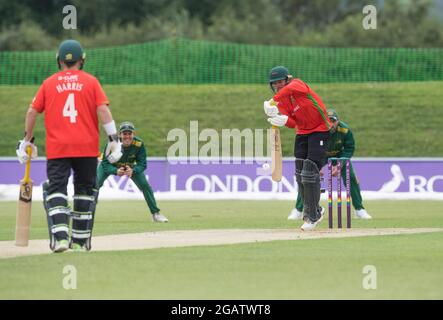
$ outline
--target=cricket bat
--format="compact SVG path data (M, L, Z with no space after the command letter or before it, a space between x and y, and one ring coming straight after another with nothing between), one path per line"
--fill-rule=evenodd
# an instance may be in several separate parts
M276 126L272 126L270 133L271 148L272 168L272 180L277 182L281 181L282 177L282 157L281 142L280 129ZM276 105L275 101L270 100L271 105Z
M281 181L282 177L282 157L281 142L280 131L278 127L274 126L272 126L270 134L271 145L272 167L272 180L277 182Z
M26 164L25 173L23 178L20 182L20 188L16 220L15 246L28 246L30 225L31 219L31 214L32 194L33 182L30 178L30 166L32 149L29 146L27 149L28 159Z

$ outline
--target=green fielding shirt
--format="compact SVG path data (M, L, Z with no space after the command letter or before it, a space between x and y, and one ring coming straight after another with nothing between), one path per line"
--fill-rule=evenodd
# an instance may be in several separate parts
M333 157L345 157L350 158L353 156L355 148L355 143L354 138L352 132L347 124L341 121L339 121L336 131L330 135L328 143L327 154L328 158Z
M133 174L142 173L146 168L146 152L145 147L143 141L139 137L135 136L130 146L126 148L122 146L122 151L123 155L117 163L111 164L104 156L101 165L104 170L106 174L117 174L117 170L119 167L129 165L133 170ZM106 148L106 145L103 152L104 155Z

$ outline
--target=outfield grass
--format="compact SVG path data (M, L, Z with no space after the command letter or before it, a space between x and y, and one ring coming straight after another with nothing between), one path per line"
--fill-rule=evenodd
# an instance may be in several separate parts
M375 156L379 157L400 156L443 156L443 140L434 138L439 136L443 111L440 105L443 98L442 82L416 82L418 83L311 84L312 88L318 92L327 106L334 107L354 131L356 142L356 156ZM167 133L174 128L181 128L189 133L189 121L198 119L200 132L205 128L224 129L267 128L268 124L263 112L262 101L273 96L266 84L262 86L256 85L177 85L171 86L133 85L105 86L116 121L132 120L138 129L138 133L146 142L149 156L165 156L171 143L166 141ZM23 133L25 111L38 87L34 86L0 86L0 109L3 113L0 122L2 137L0 141L0 156L15 156L14 146ZM282 131L284 156L292 156L294 131L287 129ZM39 117L35 133L41 156L45 154L43 119Z
M68 253L0 260L0 277L8 281L0 281L0 299L27 299L31 298L46 299L128 299L443 299L441 266L443 262L443 233L429 234L293 241L288 241L208 247L195 247L113 252L92 252L85 254ZM62 288L63 267L71 264L77 268L77 290L66 290ZM367 290L362 287L363 269L367 265L375 266L377 274L377 290Z
M443 299L441 266L443 262L443 233L290 241L277 241L262 243L128 251L51 254L0 260L0 299L52 298L59 299L92 299L111 298L136 299ZM298 228L300 223L285 220L292 203L284 201L203 201L196 202L163 201L159 204L172 222L165 224L153 224L147 219L145 204L139 201L127 202L109 202L102 201L99 205L94 234L102 234L162 230L225 228ZM442 201L368 201L366 207L375 218L370 221L354 221L354 228L406 227L443 227ZM11 202L0 202L0 223L2 240L12 239L15 213L15 204ZM62 288L63 267L71 264L77 268L77 290L66 290ZM46 228L42 211L35 208L33 212L32 238L46 238ZM367 290L362 287L363 269L367 265L375 266L377 273L377 290Z

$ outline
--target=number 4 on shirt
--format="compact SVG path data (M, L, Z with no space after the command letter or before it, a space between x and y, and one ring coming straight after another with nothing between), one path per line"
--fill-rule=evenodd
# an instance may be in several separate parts
M76 123L76 118L78 114L77 109L76 111L75 106L74 93L70 93L65 103L63 110L63 116L65 117L69 117L71 123Z

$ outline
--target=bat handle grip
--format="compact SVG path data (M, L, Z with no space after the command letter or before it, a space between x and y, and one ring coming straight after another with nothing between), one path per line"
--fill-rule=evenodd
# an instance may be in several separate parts
M24 179L23 177L24 182L30 182L30 166L32 151L32 149L29 145L26 149L27 155L28 155L28 159L26 163L25 172Z
M32 147L28 145L26 149L26 152L29 157L29 160L32 154Z

